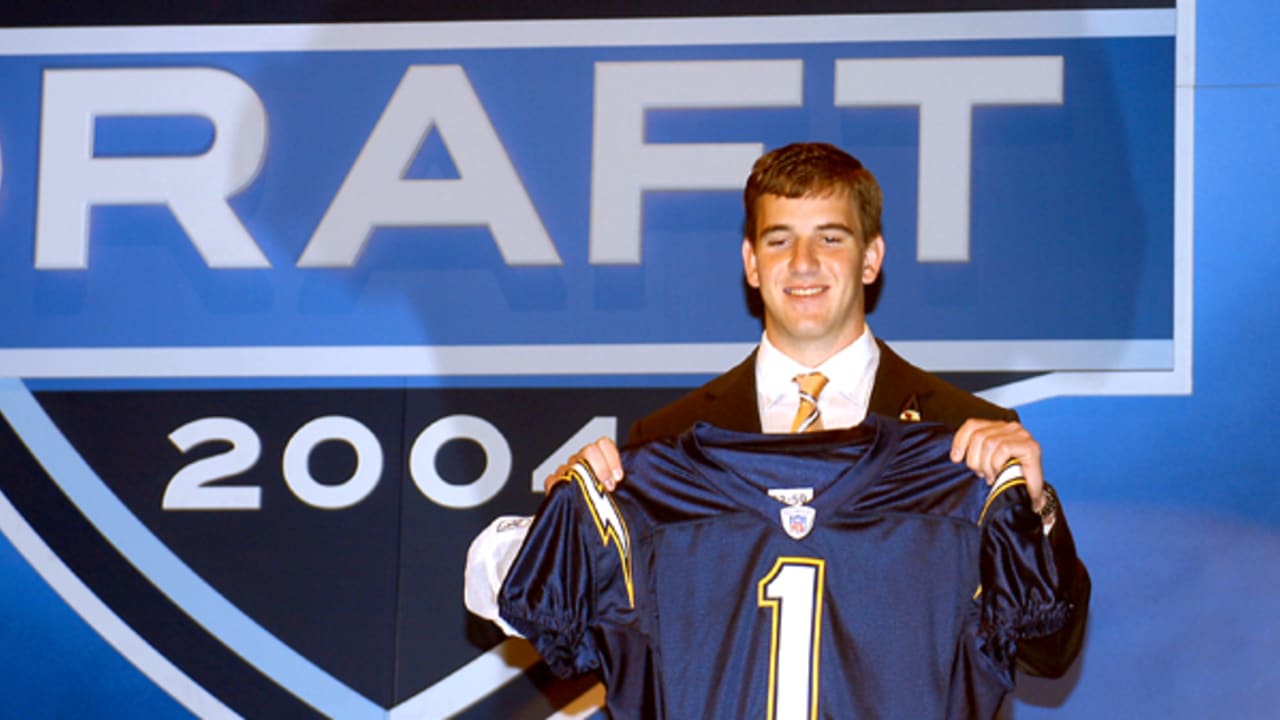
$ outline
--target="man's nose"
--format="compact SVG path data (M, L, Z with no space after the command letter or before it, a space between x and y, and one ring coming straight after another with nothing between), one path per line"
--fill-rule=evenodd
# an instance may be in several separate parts
M817 259L814 245L810 240L802 239L794 244L792 255L790 259L791 269L795 272L808 272L817 267Z

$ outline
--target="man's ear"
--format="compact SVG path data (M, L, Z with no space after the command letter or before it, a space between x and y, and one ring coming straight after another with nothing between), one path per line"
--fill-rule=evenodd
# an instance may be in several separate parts
M760 280L754 244L750 238L743 237L742 252L744 272L747 283L752 287L758 289L760 288Z
M862 274L862 281L863 285L873 284L879 276L884 259L885 251L885 243L882 235L877 234L869 240L863 253Z

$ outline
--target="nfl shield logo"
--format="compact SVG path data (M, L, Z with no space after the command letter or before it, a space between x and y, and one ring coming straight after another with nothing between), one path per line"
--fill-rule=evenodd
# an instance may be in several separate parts
M780 512L782 526L789 536L798 540L807 536L812 529L816 511L811 507L802 505L783 507Z

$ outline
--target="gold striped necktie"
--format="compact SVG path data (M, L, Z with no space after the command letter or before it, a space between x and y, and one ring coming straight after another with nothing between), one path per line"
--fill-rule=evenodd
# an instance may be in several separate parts
M800 402L791 429L793 433L815 432L823 429L820 410L817 403L819 395L829 380L822 373L814 372L798 375L793 379L799 387Z

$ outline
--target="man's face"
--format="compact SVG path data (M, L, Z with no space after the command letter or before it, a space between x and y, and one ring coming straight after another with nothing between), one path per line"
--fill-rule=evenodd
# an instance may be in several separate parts
M860 233L857 211L846 193L837 192L828 196L807 196L795 199L763 194L756 202L756 237L744 238L742 250L746 279L751 286L760 290L765 309L765 328L770 341L784 353L802 363L814 367L857 339L865 328L863 287L877 279L885 251L882 237L869 238L865 248L857 239Z

